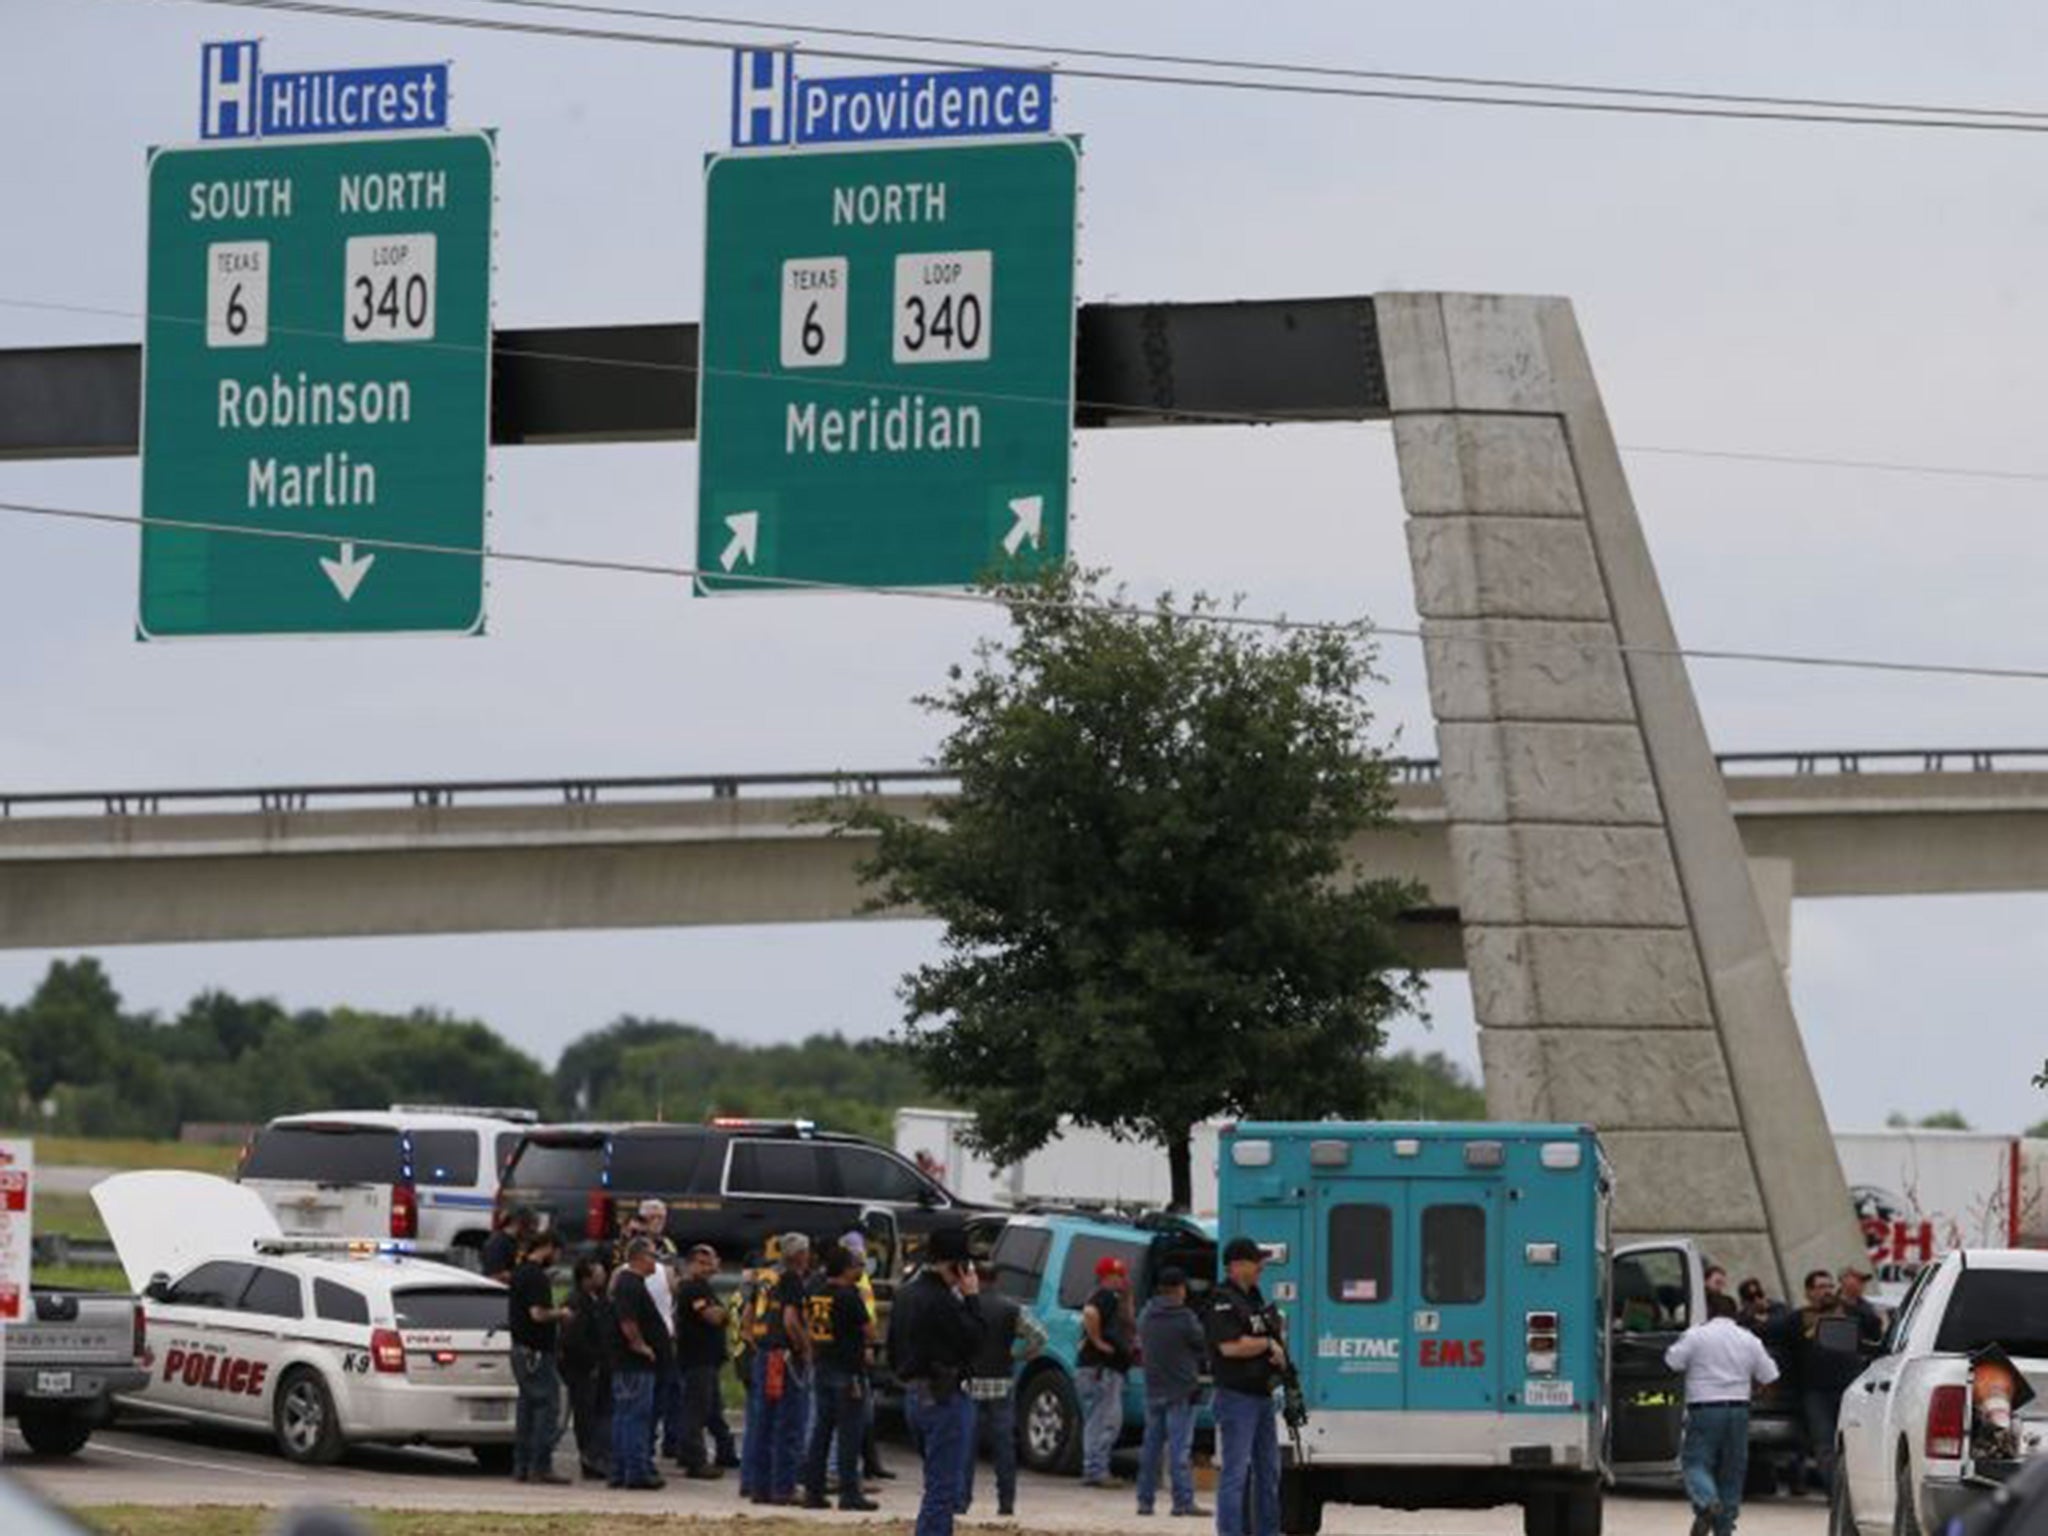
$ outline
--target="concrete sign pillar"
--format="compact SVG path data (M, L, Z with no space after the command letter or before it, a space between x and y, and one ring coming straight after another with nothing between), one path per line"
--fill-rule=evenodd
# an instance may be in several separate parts
M1771 938L1571 308L1560 299L1398 293L1375 297L1442 768L1454 882L1461 911L1490 1113L1502 1118L1587 1122L1599 1128L1617 1166L1616 1239L1686 1231L1738 1277L1753 1273L1795 1300L1800 1273L1860 1258L1863 1246Z

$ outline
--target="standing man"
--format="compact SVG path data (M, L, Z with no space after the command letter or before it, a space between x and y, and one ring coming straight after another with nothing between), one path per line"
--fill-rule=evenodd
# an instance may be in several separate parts
M1866 1362L1877 1354L1882 1344L1886 1330L1883 1317L1867 1298L1866 1289L1872 1277L1868 1271L1852 1266L1841 1271L1839 1278L1839 1291L1844 1311L1857 1322L1859 1353Z
M1017 1454L1015 1408L1015 1372L1017 1364L1042 1352L1048 1333L1026 1306L995 1289L993 1266L984 1264L977 1268L980 1312L984 1323L983 1339L963 1386L974 1418L964 1468L959 1509L964 1515L972 1506L978 1445L987 1449L993 1462L999 1516L1014 1515L1017 1483Z
M1097 1288L1082 1310L1083 1338L1079 1352L1076 1383L1083 1420L1083 1487L1115 1487L1109 1460L1122 1431L1124 1387L1131 1362L1133 1327L1128 1301L1129 1275L1124 1260L1105 1254L1096 1264Z
M538 1226L534 1212L525 1207L516 1207L509 1211L483 1244L479 1254L479 1268L484 1277L508 1284L522 1248Z
M1286 1357L1285 1343L1258 1286L1265 1252L1256 1241L1242 1236L1232 1239L1223 1251L1226 1281L1211 1294L1204 1328L1214 1360L1214 1410L1220 1462L1216 1514L1217 1536L1248 1536L1245 1525L1248 1512L1253 1528L1249 1536L1280 1536L1280 1495L1278 1422L1274 1394Z
M871 1512L881 1507L863 1494L861 1483L862 1446L868 1393L867 1359L874 1328L857 1282L863 1271L862 1257L838 1243L826 1249L822 1267L824 1283L807 1298L807 1331L812 1351L817 1409L812 1425L804 1472L805 1508L830 1508L826 1490L828 1457L835 1445L840 1510Z
M1780 1372L1758 1337L1738 1322L1736 1304L1721 1291L1707 1295L1708 1321L1689 1330L1666 1350L1666 1365L1685 1376L1686 1406L1682 1457L1685 1485L1694 1513L1690 1536L1731 1536L1737 1520L1748 1464L1749 1406L1754 1388L1775 1382Z
M1823 1491L1832 1494L1835 1471L1835 1447L1841 1396L1864 1367L1858 1350L1859 1324L1846 1310L1831 1271L1816 1268L1804 1278L1806 1302L1797 1315L1795 1336L1796 1364L1809 1450L1819 1474Z
M680 1386L679 1423L676 1435L678 1463L692 1479L714 1480L723 1473L710 1457L706 1434L716 1402L719 1370L724 1357L726 1340L726 1312L710 1282L720 1266L716 1248L700 1243L689 1251L683 1278L674 1294L677 1370Z
M559 1426L561 1388L555 1363L558 1324L574 1316L572 1309L555 1305L549 1269L558 1255L559 1241L551 1230L533 1233L510 1278L509 1301L513 1372L518 1391L515 1422L514 1479L521 1482L565 1484L569 1481L553 1472L552 1457Z
M602 1256L587 1254L573 1266L571 1315L561 1331L560 1357L562 1373L567 1384L582 1476L587 1480L609 1480L611 1420L611 1340L616 1326L608 1300L609 1268Z
M666 1482L656 1473L651 1456L653 1385L665 1361L673 1361L673 1347L659 1308L649 1289L649 1278L657 1268L654 1243L643 1234L626 1244L625 1262L612 1279L612 1303L615 1319L613 1362L613 1418L611 1487L629 1489L660 1489Z
M751 1495L754 1503L794 1505L809 1416L809 1342L805 1314L807 1278L813 1258L809 1238L792 1231L780 1238L781 1271L767 1299L767 1315L754 1366L757 1412L752 1426L762 1445Z
M1137 1487L1137 1514L1152 1516L1163 1458L1172 1494L1171 1514L1181 1517L1198 1517L1211 1513L1197 1504L1192 1471L1192 1440L1200 1399L1200 1377L1207 1349L1203 1326L1188 1307L1186 1274L1176 1267L1167 1267L1159 1273L1154 1292L1139 1319L1138 1332L1144 1368L1146 1415Z
M957 1228L940 1228L928 1238L923 1268L894 1298L888 1351L897 1377L905 1386L905 1409L924 1459L924 1483L914 1536L952 1536L972 1431L973 1413L962 1387L982 1344L986 1326L980 1308L979 1278L970 1262L966 1234Z

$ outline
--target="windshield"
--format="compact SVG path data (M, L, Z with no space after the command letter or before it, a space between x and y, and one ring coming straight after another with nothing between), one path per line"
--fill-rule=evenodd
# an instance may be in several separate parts
M2048 1271L1972 1269L1959 1274L1934 1347L1938 1353L1970 1353L1994 1343L2002 1346L2010 1356L2048 1359Z
M569 1141L527 1139L514 1155L505 1175L506 1185L527 1189L595 1189L602 1183L603 1143L597 1139Z
M390 1128L329 1124L271 1125L259 1132L240 1175L245 1179L296 1180L335 1183L399 1183L403 1177L399 1134Z
M485 1331L507 1328L509 1319L508 1292L503 1289L441 1287L399 1289L394 1294L395 1321L400 1330Z

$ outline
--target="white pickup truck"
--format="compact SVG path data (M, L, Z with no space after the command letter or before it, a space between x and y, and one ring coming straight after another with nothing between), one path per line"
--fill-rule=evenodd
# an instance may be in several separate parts
M2016 1397L2048 1393L2048 1251L1956 1249L1920 1272L1894 1318L1882 1354L1844 1393L1839 1421L1838 1472L1831 1507L1830 1536L1883 1532L1904 1536L1939 1530L1948 1518L2032 1457L2048 1455L2048 1419L2039 1400L2022 1408L2000 1434L1991 1402L1998 1364L1973 1358L2000 1349L2024 1380Z

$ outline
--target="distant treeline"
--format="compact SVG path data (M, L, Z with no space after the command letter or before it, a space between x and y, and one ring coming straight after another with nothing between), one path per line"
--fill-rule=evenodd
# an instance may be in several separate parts
M308 1110L382 1107L397 1101L529 1106L553 1118L700 1120L713 1114L806 1116L827 1127L889 1140L897 1107L940 1103L891 1043L818 1033L798 1043L755 1046L728 1041L697 1025L627 1017L581 1035L566 1048L552 1073L483 1023L425 1009L394 1015L348 1008L289 1010L272 1000L204 991L172 1019L127 1010L97 959L55 962L25 1004L0 1008L0 1124L72 1135L172 1138L186 1122L260 1122L278 1114ZM1473 1119L1484 1111L1480 1093L1456 1065L1434 1054L1387 1059L1389 1115Z

